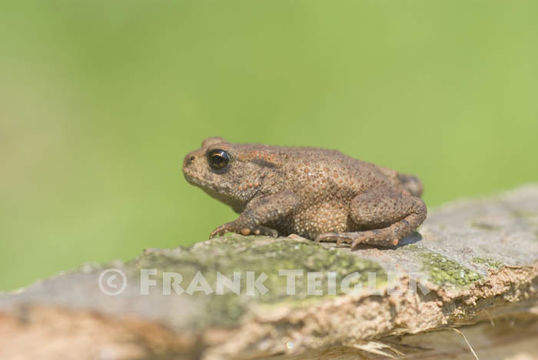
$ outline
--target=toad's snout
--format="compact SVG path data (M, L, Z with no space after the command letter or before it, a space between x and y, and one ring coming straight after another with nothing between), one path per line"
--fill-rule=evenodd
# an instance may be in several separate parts
M196 156L195 152L191 152L184 157L182 171L184 176L188 182L192 183L193 179L196 175L196 165L195 163L197 159L197 154Z
M192 153L187 154L184 159L183 164L183 169L187 168L188 167L193 164L196 158L196 156L193 151Z

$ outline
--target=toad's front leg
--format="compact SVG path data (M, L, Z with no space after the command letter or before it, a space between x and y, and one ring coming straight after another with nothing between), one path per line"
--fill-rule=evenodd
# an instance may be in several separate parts
M285 217L294 209L298 206L299 201L296 195L291 192L282 192L277 194L262 196L254 199L249 202L245 209L237 219L231 222L226 223L218 227L210 233L210 238L221 235L227 232L232 232L244 235L266 235L275 237L279 236L277 231L264 225L274 222Z

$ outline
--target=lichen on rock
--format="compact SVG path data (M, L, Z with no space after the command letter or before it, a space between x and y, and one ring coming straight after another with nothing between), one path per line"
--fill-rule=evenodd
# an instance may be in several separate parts
M197 244L189 248L154 250L147 251L128 265L140 269L158 269L157 279L163 272L172 272L181 274L184 287L192 281L196 273L200 272L214 291L218 273L230 279L235 271L239 273L242 290L247 288L245 277L249 271L253 278L264 277L263 285L268 290L265 294L255 293L253 297L243 291L239 296L229 291L223 294L207 294L201 293L193 295L208 303L208 316L202 323L206 326L208 322L214 325L229 325L237 322L247 309L249 304L255 301L257 305L264 304L275 304L283 301L289 304L300 305L303 301L310 303L328 296L336 296L342 294L342 288L337 286L334 293L327 292L329 275L333 277L333 282L338 285L347 275L356 274L349 283L349 287L366 284L374 273L379 287L387 281L387 275L384 269L373 261L365 259L359 259L351 254L337 249L324 247L317 243L309 240L300 240L288 238L248 237L234 234L229 235ZM309 293L307 286L307 272L320 272L320 295ZM293 295L287 292L287 278L284 272L298 270L303 273L296 278Z
M482 278L479 274L435 252L423 252L421 255L422 259L423 269L430 274L430 280L439 285L450 284L460 286L467 286Z

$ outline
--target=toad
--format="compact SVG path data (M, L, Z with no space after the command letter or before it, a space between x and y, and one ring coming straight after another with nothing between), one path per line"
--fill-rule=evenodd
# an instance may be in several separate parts
M394 170L347 156L338 151L309 147L285 147L256 144L233 144L217 136L203 140L201 148L186 155L183 165L184 176L189 183L199 187L214 198L232 207L239 215L237 219L217 227L209 236L214 237L229 232L251 235L287 236L293 234L317 241L330 241L350 244L352 250L363 244L380 247L394 247L404 237L412 233L426 219L427 209L420 197L422 193L422 185L417 177L400 173Z

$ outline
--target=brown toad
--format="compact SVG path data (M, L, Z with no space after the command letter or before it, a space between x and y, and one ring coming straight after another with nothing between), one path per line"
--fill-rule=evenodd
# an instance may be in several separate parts
M201 188L211 196L229 205L240 215L236 220L219 226L211 233L210 238L230 231L245 235L261 234L274 236L296 234L310 239L350 243L353 250L360 244L388 247L397 245L399 240L411 233L425 220L427 209L420 197L423 187L416 177L402 174L390 169L349 157L337 151L304 147L284 147L253 144L233 144L214 136L203 141L201 148L190 153L184 158L183 171L188 182Z

